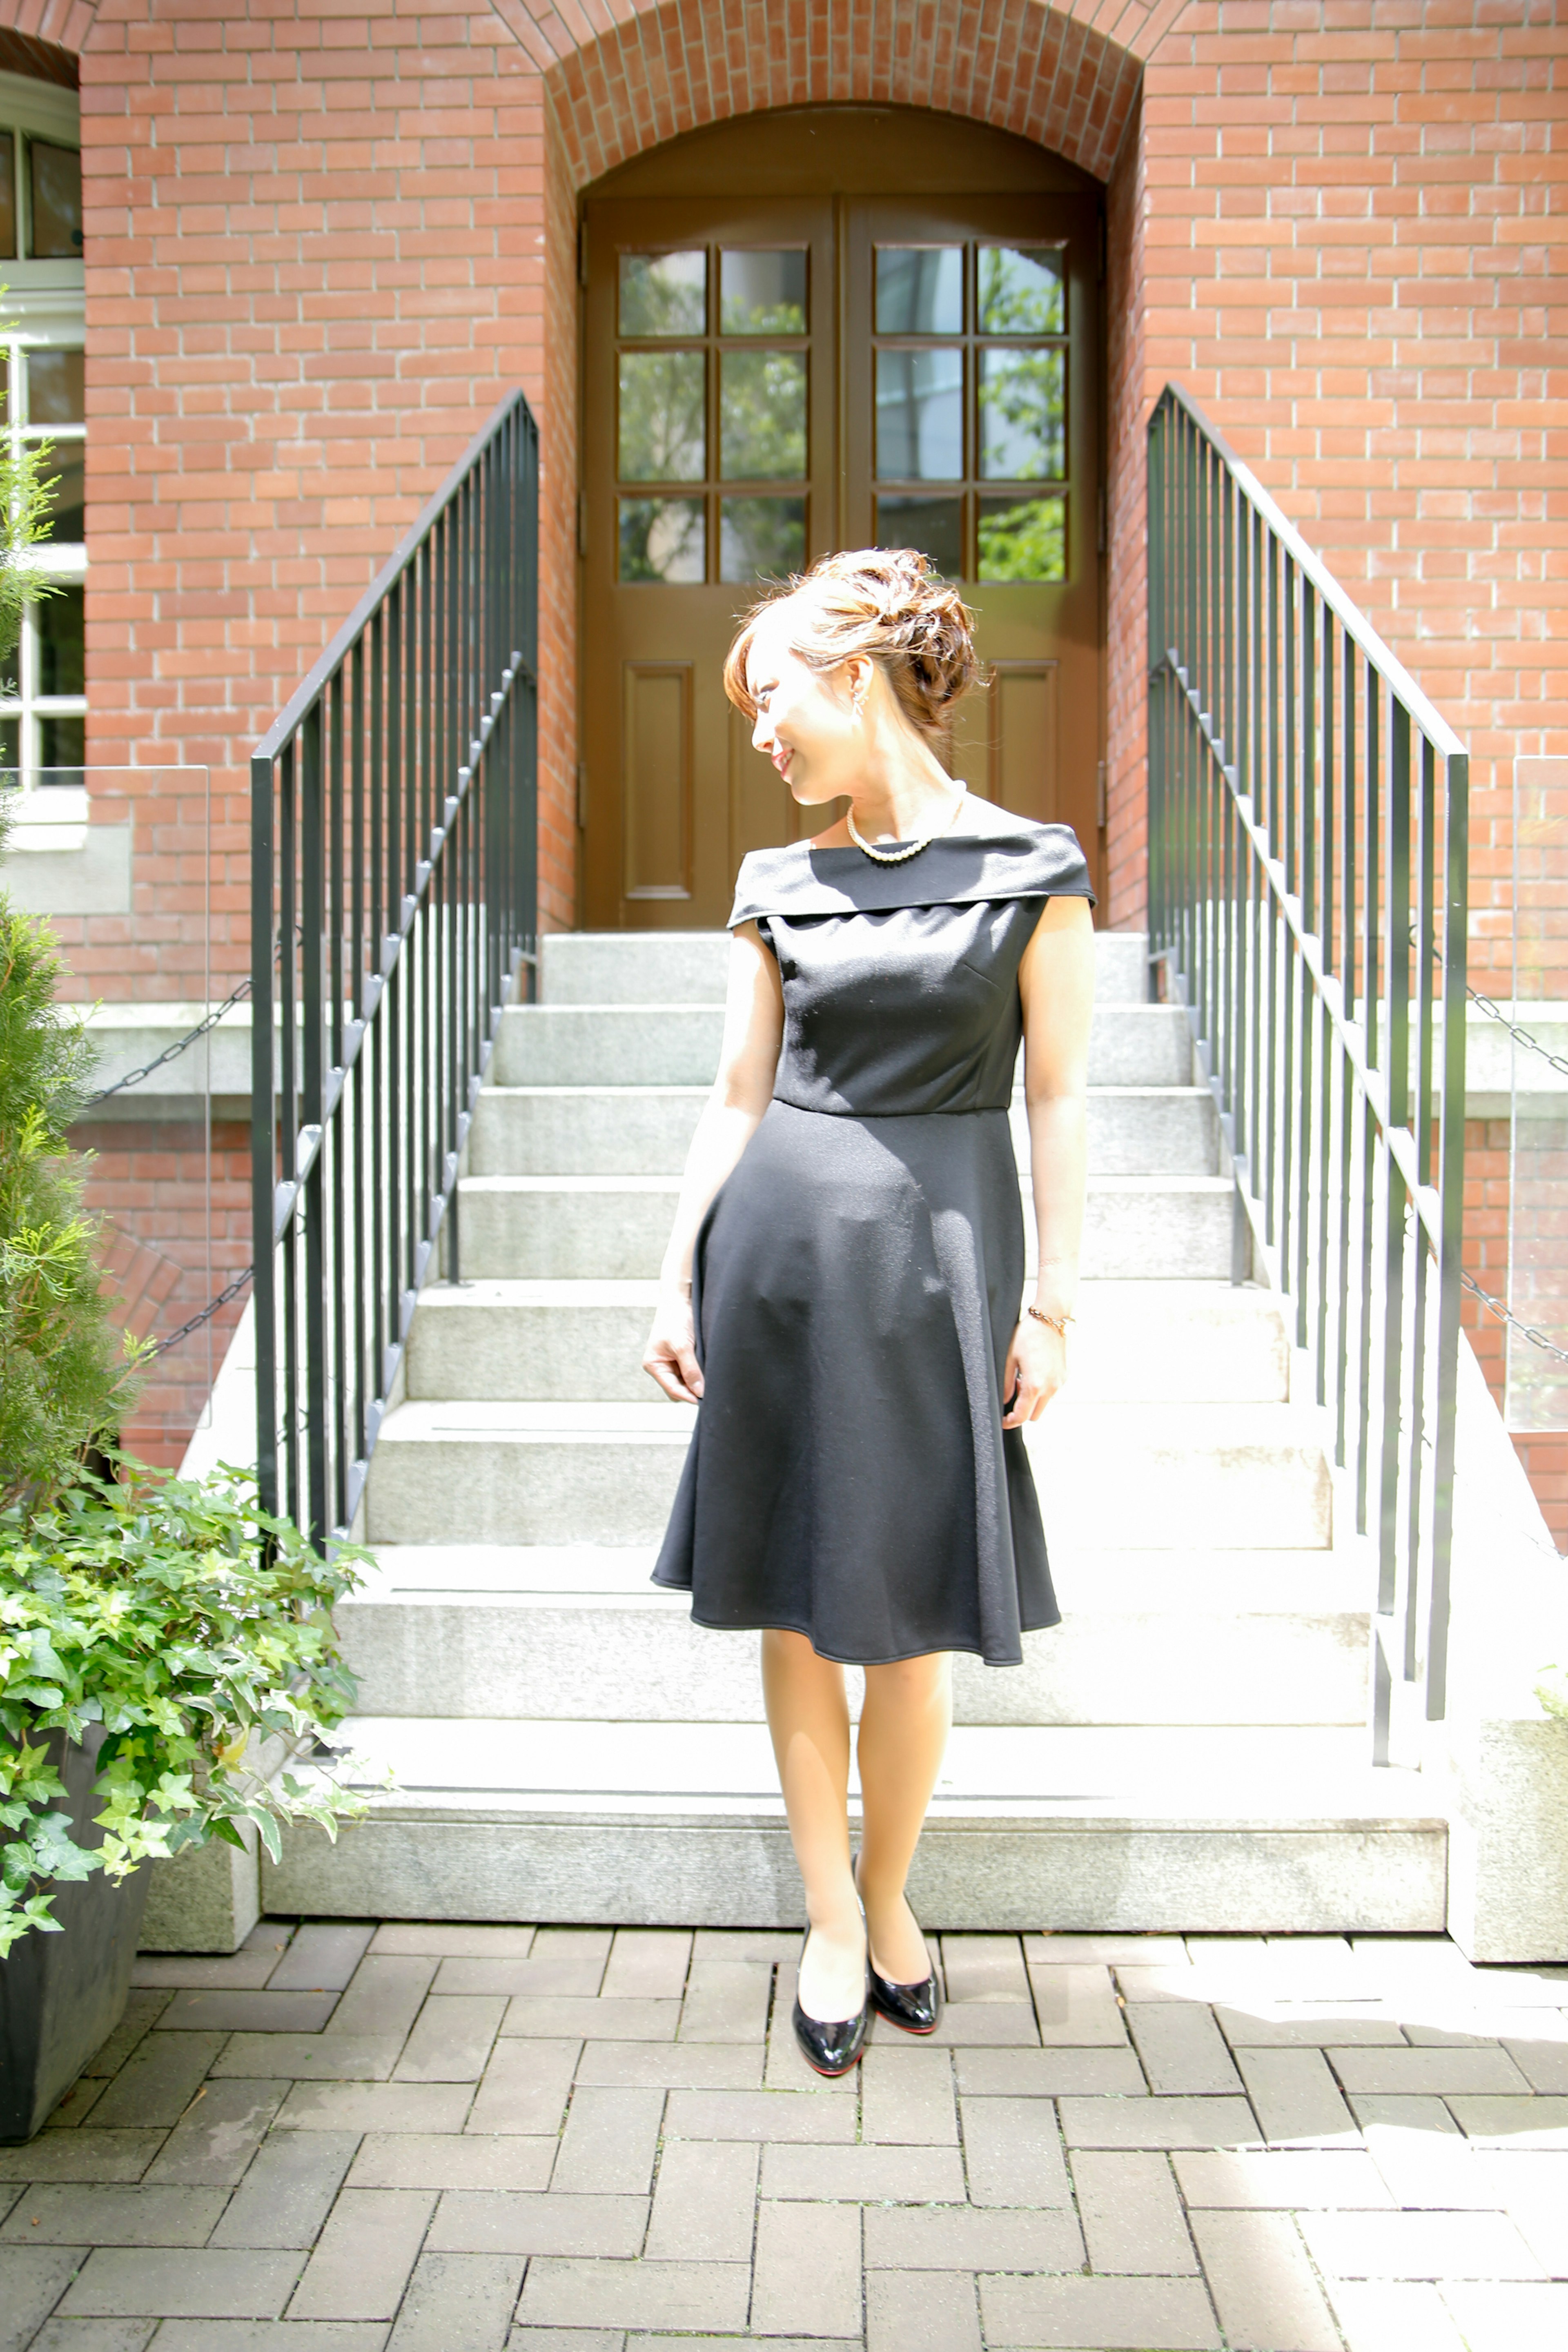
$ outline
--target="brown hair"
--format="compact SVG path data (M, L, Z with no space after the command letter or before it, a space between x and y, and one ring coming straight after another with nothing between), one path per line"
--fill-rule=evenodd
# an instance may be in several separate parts
M759 602L746 614L725 663L723 681L728 698L747 717L754 719L757 707L745 679L747 660L760 621L781 604L797 607L799 617L788 638L792 652L812 669L829 671L858 654L871 656L888 681L903 716L921 735L933 739L945 733L953 707L979 677L971 614L956 589L935 575L927 557L912 550L872 549L832 553Z

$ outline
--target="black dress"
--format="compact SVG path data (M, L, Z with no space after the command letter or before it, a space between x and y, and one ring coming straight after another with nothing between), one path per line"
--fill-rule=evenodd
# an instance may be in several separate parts
M653 1580L691 1591L693 1620L710 1628L793 1628L826 1658L871 1664L946 1649L975 1652L993 1665L1022 1663L1020 1633L1059 1622L1023 1433L1001 1428L1001 1380L1024 1289L1024 1227L1007 1111L1023 1024L1017 967L1049 895L1094 895L1071 830L1004 817L1005 832L942 838L897 866L802 843L746 857L730 926L753 919L781 968L785 1027L773 1103L700 1225L693 1260L693 1307L705 1393Z

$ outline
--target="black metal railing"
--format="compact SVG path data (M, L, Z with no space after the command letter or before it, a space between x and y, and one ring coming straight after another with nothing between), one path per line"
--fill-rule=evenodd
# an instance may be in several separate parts
M1149 423L1150 929L1184 1001L1218 1108L1255 1248L1291 1307L1296 1345L1307 1352L1361 1530L1377 1549L1373 1757L1384 1762L1406 1709L1440 1718L1446 1706L1464 1152L1468 761L1467 750L1195 404L1167 385Z
M438 1234L450 1276L458 1271L457 1170L502 1005L524 986L535 955L538 455L535 423L521 394L503 401L252 754L252 1135L258 1471L262 1499L324 1539L351 1528Z

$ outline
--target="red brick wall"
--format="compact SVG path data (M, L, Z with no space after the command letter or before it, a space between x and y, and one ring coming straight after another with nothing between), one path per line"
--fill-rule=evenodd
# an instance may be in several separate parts
M1147 538L1144 519L1146 472L1146 390L1147 152L1141 97L1129 119L1107 192L1107 453L1108 457L1107 709L1108 923L1131 926L1142 919L1144 902L1145 809Z

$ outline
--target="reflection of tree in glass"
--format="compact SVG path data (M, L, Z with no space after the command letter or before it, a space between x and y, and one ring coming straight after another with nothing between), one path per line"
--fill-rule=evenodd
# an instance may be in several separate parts
M799 479L806 471L805 376L803 354L779 352L730 352L722 358L721 391L722 470L728 479Z
M980 257L980 309L982 331L987 334L1039 334L1062 332L1065 327L1064 295L1060 256L1048 248L1031 251L1005 248L983 248Z
M982 475L987 478L1060 478L1064 472L1065 354L1059 348L1032 352L1016 350L983 352L980 394L983 439Z
M705 568L704 508L700 499L621 499L620 503L618 578L624 583L673 582L685 583L702 581Z
M700 250L656 255L622 255L620 262L619 325L622 335L643 337L700 334L704 331L706 305L706 256Z
M978 525L980 580L986 582L1030 581L1042 583L1066 580L1066 501L1059 498L1025 500L1003 509L982 507Z
M704 471L704 358L700 352L622 353L619 362L619 473L624 480L700 480Z
M803 569L805 561L805 501L799 499L768 499L722 500L721 519L721 578L726 582L748 582L761 577L782 578Z

